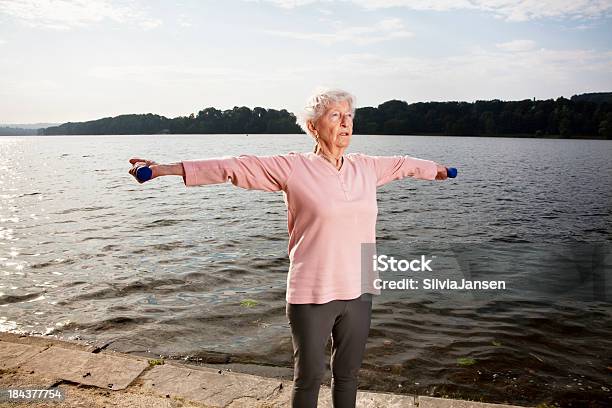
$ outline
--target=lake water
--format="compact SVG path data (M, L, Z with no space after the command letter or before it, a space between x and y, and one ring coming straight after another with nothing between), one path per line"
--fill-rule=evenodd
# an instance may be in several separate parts
M286 210L280 193L243 190L230 184L185 188L181 177L165 177L140 185L128 173L130 156L166 162L240 154L279 154L313 149L306 135L156 135L152 136L86 136L0 137L0 331L35 333L108 345L107 349L201 362L227 362L292 368L292 347L284 300L288 264ZM408 154L459 168L458 179L432 182L407 178L379 188L377 236L382 248L412 248L449 253L465 276L486 273L509 280L510 290L492 293L448 292L387 293L374 299L373 319L360 382L360 388L531 405L545 401L593 407L612 406L612 216L612 141L403 136L354 136L349 152L385 155Z

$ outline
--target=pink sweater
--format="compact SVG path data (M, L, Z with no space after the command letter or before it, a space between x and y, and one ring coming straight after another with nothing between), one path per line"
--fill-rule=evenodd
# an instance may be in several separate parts
M288 303L325 303L331 301L357 298L364 292L361 282L361 243L375 243L375 229L378 210L377 205L376 188L392 181L409 176L420 179L434 180L437 173L436 162L405 156L373 156L357 153L345 154L343 166L338 170L328 161L313 153L290 152L284 155L263 156L245 155L197 160L182 161L185 173L184 182L186 186L225 183L228 179L235 185L242 188L269 191L281 191L288 210L288 230L289 236L288 251L290 262L287 284L286 299Z

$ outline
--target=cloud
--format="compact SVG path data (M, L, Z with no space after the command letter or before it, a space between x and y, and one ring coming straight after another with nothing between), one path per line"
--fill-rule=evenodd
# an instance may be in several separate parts
M302 78L302 82L308 84L326 83L352 90L357 93L366 105L391 98L402 98L410 101L449 100L503 99L508 100L536 97L548 98L599 89L612 79L612 53L589 49L573 49L559 50L540 48L517 52L498 49L484 49L476 47L469 52L445 57L393 56L376 53L352 53L321 60L314 64L294 67L292 73Z
M582 24L571 28L569 29L578 30L586 30L594 28L595 26L591 24Z
M225 70L219 69L214 69L210 67L202 70L185 66L171 65L107 65L90 68L88 75L98 79L113 80L121 80L151 83L157 81L171 81L175 80L180 81L188 80L202 76L218 79L223 76Z
M76 27L86 26L108 20L120 23L131 23L146 29L155 28L162 24L161 20L149 17L140 9L128 3L121 5L117 5L108 0L2 0L0 4L0 14L5 14L31 27L39 27L58 30L69 30Z
M535 42L531 40L514 40L507 42L501 43L494 45L498 48L505 51L515 52L519 52L532 50L535 46Z
M397 7L409 8L416 10L427 10L444 11L462 8L478 8L472 2L465 0L350 0L354 3L366 9L377 9Z
M605 18L612 16L612 2L608 0L527 0L520 1L509 0L342 0L346 2L351 2L365 9L370 10L393 8L404 8L414 10L425 10L440 11L467 10L481 11L493 14L497 18L515 22L551 18L576 20L583 19ZM305 0L260 0L283 8L289 9L316 3L325 3L329 1Z
M450 87L456 87L457 82L464 84L463 89L470 89L464 85L472 82L477 88L482 88L483 82L523 88L529 83L544 82L555 85L570 83L576 79L592 77L594 73L610 77L612 70L612 51L604 52L595 50L573 49L568 50L536 49L532 48L512 50L508 47L497 51L475 49L467 54L439 58L403 57L391 57L368 53L347 54L330 61L326 64L321 64L311 67L310 77L320 73L333 72L338 77L350 76L359 78L359 82L367 82L369 78L377 78L386 82L400 80L406 80L418 86L446 84Z
M42 78L29 78L26 80L17 80L6 78L0 78L0 94L4 94L8 97L13 97L16 95L39 95L58 92L65 88L64 86L55 80L53 80Z
M491 12L499 18L502 18L508 21L519 22L538 19L565 19L576 20L585 19L604 18L612 16L612 2L605 0L566 0L562 1L554 0L528 0L520 2L506 1L491 2L484 0L478 0L475 5L481 10Z
M301 79L290 70L283 68L272 69L262 68L258 70L254 67L237 68L228 66L217 66L151 65L109 65L93 67L86 74L96 79L115 81L126 81L132 83L164 83L177 85L209 82L210 83L245 82L252 83L264 81L293 81Z
M262 2L271 3L276 6L286 9L291 9L315 3L328 2L330 1L312 0L246 0L244 1L260 3Z
M182 27L192 27L193 25L193 24L189 17L183 14L181 14L178 18L178 25L180 25Z
M331 33L302 32L271 30L265 30L264 32L271 35L301 40L314 41L326 45L330 45L341 42L352 42L361 45L365 45L394 39L401 38L409 38L415 35L406 30L403 23L400 19L393 18L382 20L372 26L349 26L340 21L336 21L330 22L334 29Z

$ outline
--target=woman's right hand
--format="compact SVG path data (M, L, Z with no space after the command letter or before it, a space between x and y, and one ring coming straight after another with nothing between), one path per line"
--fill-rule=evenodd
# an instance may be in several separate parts
M159 175L155 168L159 165L157 162L150 160L138 158L132 158L128 160L132 164L132 168L128 171L138 182L142 184L144 182L139 180L136 176L136 172L138 168L143 166L147 166L151 169L152 173L151 180L157 177Z
M439 164L435 164L437 165L437 174L435 178L435 180L444 180L448 178L447 167L444 166Z

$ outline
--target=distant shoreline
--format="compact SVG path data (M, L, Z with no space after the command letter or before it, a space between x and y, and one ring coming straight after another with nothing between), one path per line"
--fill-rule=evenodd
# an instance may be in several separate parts
M604 137L597 137L589 135L579 135L568 137L563 137L560 135L549 135L535 136L528 134L514 134L492 135L449 135L438 133L425 133L421 134L407 134L403 135L393 134L355 134L352 136L381 136L385 137L394 136L427 136L450 137L490 138L511 138L530 139L573 140L611 140ZM86 137L109 136L237 136L242 135L243 137L264 135L273 136L286 135L305 136L305 133L288 133L284 134L272 133L251 133L247 134L243 133L214 133L192 134L151 133L149 134L95 134L73 135L69 134L65 135L0 135L0 137Z
M568 99L562 97L544 100L527 99L518 101L480 100L473 102L423 102L411 103L395 99L389 100L375 107L356 107L353 128L353 134L382 135L403 135L538 138L563 139L595 139L612 140L612 92L575 95ZM56 126L34 129L19 129L0 126L0 135L110 135L161 134L302 134L305 129L300 116L283 109L268 109L261 107L234 106L234 108L222 110L213 107L209 107L185 116L170 118L153 113L139 114L126 114L81 122L69 122Z

